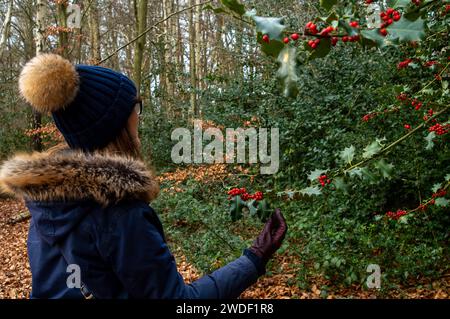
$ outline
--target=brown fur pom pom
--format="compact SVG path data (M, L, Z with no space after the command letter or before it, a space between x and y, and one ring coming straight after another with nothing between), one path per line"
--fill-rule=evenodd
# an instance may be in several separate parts
M39 113L45 113L54 112L66 106L73 101L78 91L79 77L73 64L59 55L53 54L41 54L30 60L24 67L20 75L19 82L19 88L21 93L25 100L33 106Z

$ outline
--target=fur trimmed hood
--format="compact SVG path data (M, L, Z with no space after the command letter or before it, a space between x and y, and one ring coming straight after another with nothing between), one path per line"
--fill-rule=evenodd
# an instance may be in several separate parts
M40 202L89 200L93 200L105 206L116 203L124 199L137 199L149 202L158 196L159 186L155 176L151 173L141 161L116 155L105 155L95 154L87 155L81 152L72 150L63 150L58 152L23 154L18 155L3 163L0 169L0 190L28 200Z

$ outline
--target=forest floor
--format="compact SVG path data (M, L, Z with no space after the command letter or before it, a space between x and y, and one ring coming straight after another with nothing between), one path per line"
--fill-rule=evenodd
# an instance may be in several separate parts
M31 275L28 262L26 245L29 220L11 223L18 215L27 211L23 202L10 199L0 199L0 298L28 298L31 290ZM320 278L306 291L299 288L295 283L295 271L293 265L297 265L302 261L296 260L289 256L278 255L276 260L277 270L259 279L257 283L245 291L241 297L254 299L265 298L292 298L307 299L324 297L319 287L329 284L325 279ZM433 282L421 283L390 292L382 296L386 298L433 298L446 299L450 298L450 277L445 277ZM345 288L337 288L327 292L326 298L380 298L379 294L373 291L363 290L361 286L353 286ZM187 282L191 282L199 277L199 273L192 264L188 263L182 252L177 250L175 254L180 272Z

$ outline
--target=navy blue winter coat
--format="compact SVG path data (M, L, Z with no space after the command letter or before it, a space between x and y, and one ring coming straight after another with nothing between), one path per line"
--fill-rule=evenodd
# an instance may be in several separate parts
M38 153L18 156L4 163L0 171L0 184L3 190L23 197L32 215L28 240L28 251L32 277L32 298L83 298L79 288L68 288L67 280L74 270L68 268L69 263L79 266L82 282L95 298L236 298L265 271L260 259L248 250L238 259L190 284L186 284L177 270L175 260L166 243L161 222L148 203L158 194L158 184L142 162L118 156L90 155L66 150L53 153Z

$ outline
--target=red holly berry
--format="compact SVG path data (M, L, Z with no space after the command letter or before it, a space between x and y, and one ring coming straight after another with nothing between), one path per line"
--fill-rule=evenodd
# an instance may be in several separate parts
M348 42L350 38L348 36L344 36L343 35L342 40L344 43Z
M333 46L337 46L336 45L339 39L338 37L332 37L331 42Z
M365 4L366 2L366 4L370 4L374 1L372 0L366 0Z
M284 43L287 44L291 41L290 40L288 37L285 37L283 40Z
M350 26L354 28L358 28L359 27L359 23L356 21L351 21L349 24Z
M271 42L270 41L270 39L268 35L266 33L264 36L263 34L262 40L267 43Z
M404 127L404 128L408 130L412 128L411 127L409 124L405 124Z
M317 26L311 21L306 24L306 28L309 33L314 35L318 33Z
M408 97L406 93L401 93L401 94L397 96L397 99L401 101L404 101L408 99Z
M438 63L437 61L431 60L432 61L428 61L423 65L426 67L430 67Z
M450 124L443 125L439 123L436 123L436 124L430 127L429 130L431 132L435 132L438 136L443 135L448 133L450 129Z
M380 29L380 31L381 35L386 36L387 36L388 33L386 29L384 28Z
M295 41L297 41L299 39L299 35L296 33L295 33L291 35L291 39Z
M403 61L399 63L398 62L397 68L400 69L405 68L414 60L410 59L407 59Z
M351 37L350 38L351 43L352 42L356 42L359 41L360 37L359 35L355 35Z

